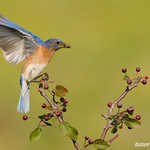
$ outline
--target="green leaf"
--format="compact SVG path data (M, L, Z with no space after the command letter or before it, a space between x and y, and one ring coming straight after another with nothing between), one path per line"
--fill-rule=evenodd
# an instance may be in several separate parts
M108 119L113 120L115 117L115 115L112 115L108 117Z
M129 118L129 122L135 125L141 125L141 122L140 121L133 118Z
M127 129L132 129L133 127L131 123L129 121L125 120L124 124L125 122L125 125L129 128Z
M33 141L39 140L41 136L42 128L40 127L38 127L33 131L32 132L30 135L30 139L31 143Z
M67 136L72 140L77 140L78 136L78 130L76 128L72 127L70 123L66 122L65 122L61 124L61 128L62 128L65 135Z
M121 123L119 127L119 129L122 129L123 127L123 123Z
M46 121L41 121L40 124L41 127L52 126L52 124Z
M114 126L111 131L112 134L114 134L118 131L118 127L116 126Z
M100 139L96 139L94 142L94 144L93 144L96 149L99 150L105 150L109 147L111 146L105 141Z
M130 78L129 77L126 73L123 78L123 80L127 80L126 81Z
M68 91L66 88L60 85L57 85L55 89L56 89L56 96L61 97L65 96Z
M134 128L136 125L141 125L141 122L140 121L133 118L130 118L129 115L126 115L124 118L124 122L126 126L130 129Z

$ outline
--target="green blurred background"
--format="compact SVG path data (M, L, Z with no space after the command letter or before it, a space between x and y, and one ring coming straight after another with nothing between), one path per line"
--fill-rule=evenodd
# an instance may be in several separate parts
M122 79L123 76L121 72L121 67L127 67L130 75L135 74L135 70L136 66L140 66L144 70L143 74L149 75L150 69L150 0L127 0L123 1L117 0L48 0L2 0L0 4L0 12L6 17L37 35L45 40L49 38L57 37L69 43L73 47L70 49L63 49L57 53L50 64L45 71L49 73L56 84L61 84L69 89L68 99L70 100L68 112L65 115L66 120L70 121L80 132L79 142L83 143L83 136L89 135L93 138L99 137L106 122L100 116L101 113L106 112L106 105L108 101L112 101L119 96L125 87L125 83ZM74 149L69 139L63 136L58 129L53 128L46 128L40 141L30 143L28 138L29 134L37 125L37 120L22 121L22 115L17 113L16 109L18 102L20 90L19 81L22 63L16 66L7 63L0 52L0 69L1 67L0 82L1 87L0 94L0 99L1 103L0 108L0 150L32 150L34 149L39 150L43 149L48 150L69 150ZM126 129L122 130L120 136L112 145L110 149L115 150L129 150L146 150L150 148L140 148L133 146L137 142L150 142L150 134L149 130L150 122L149 118L150 92L149 84L146 86L141 86L129 94L125 99L123 103L125 107L130 105L134 105L137 113L142 114L142 126L136 128L130 131ZM37 115L40 109L40 104L44 101L37 92L37 88L33 85L31 88L31 115Z

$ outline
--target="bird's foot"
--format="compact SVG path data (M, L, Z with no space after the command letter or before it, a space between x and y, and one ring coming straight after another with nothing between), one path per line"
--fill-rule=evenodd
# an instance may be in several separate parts
M38 79L42 77L43 80L49 80L49 77L47 73L43 73L39 75L30 81L30 83L34 83L32 82L37 83L41 82L38 80Z

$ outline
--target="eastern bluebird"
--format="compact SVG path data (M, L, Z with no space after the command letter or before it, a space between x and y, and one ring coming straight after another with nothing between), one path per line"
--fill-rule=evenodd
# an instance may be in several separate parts
M62 41L58 39L50 39L46 41L45 42L38 37L31 33L4 17L4 16L0 15L0 48L2 48L5 59L9 62L14 63L12 64L17 64L23 60L25 59L25 61L22 70L20 81L21 85L21 89L20 98L18 106L18 112L20 112L24 113L28 112L30 108L29 105L29 95L30 91L29 87L30 85L30 81L31 81L39 75L41 71L45 68L50 61L52 57L56 51L62 48L70 48L70 46L66 44Z

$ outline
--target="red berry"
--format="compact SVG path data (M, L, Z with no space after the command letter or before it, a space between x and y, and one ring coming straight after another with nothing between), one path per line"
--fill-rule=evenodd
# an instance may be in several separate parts
M89 144L93 144L95 142L91 139L89 139L88 142Z
M139 72L141 71L141 68L140 67L136 67L136 71Z
M134 108L135 107L131 106L127 108L127 112L130 114L133 114L134 110Z
M147 84L147 79L146 81L145 79L141 81L143 85Z
M141 116L140 115L136 115L136 120L141 120Z
M127 82L128 85L132 84L132 80L130 79L128 79Z
M23 117L23 120L27 120L28 118L28 116L27 115L23 115L22 119Z
M107 106L110 107L112 106L112 102L108 102Z
M117 106L118 108L122 108L122 104L118 103Z
M85 136L85 140L88 140L90 138L87 136Z
M61 112L57 111L56 110L55 114L58 118L61 114Z
M65 98L63 103L66 104L68 103L68 100L66 99Z
M44 103L40 106L42 106L42 108L46 108L47 105Z
M44 120L47 121L49 120L49 116L44 116Z
M150 78L147 76L143 77L147 80Z
M60 101L63 103L65 99L62 97L61 96Z
M122 73L126 73L127 71L127 69L126 68L122 68Z

